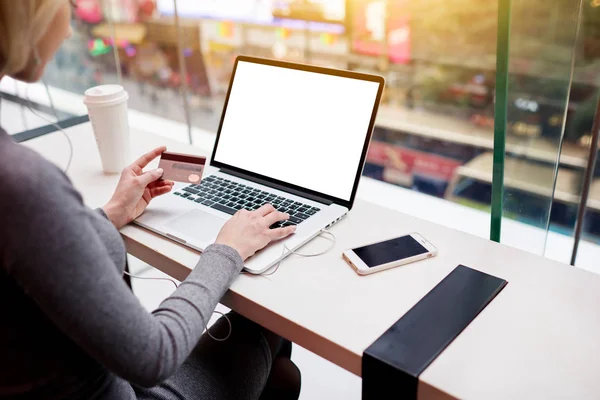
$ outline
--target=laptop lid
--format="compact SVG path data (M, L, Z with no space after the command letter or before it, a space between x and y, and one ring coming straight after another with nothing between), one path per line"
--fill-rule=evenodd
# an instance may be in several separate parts
M236 60L222 115L212 156L212 165L227 171L298 194L351 208L354 202L384 85L384 78L379 76L244 56L239 56Z

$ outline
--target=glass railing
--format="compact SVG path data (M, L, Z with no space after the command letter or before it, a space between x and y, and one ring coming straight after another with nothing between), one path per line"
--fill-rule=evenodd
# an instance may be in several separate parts
M502 211L503 218L501 232L494 232L494 225L491 233L501 237L501 242L509 244L568 263L572 260L576 221L581 220L581 234L586 240L577 264L592 269L600 252L594 220L596 216L595 201L598 193L590 190L586 216L578 212L586 169L588 165L593 120L598 101L597 79L600 74L594 67L596 56L592 46L598 14L597 5L586 1L557 1L549 3L514 0L509 10L509 1L501 1L505 14L510 16L510 33L506 41L498 38L498 54L503 56L505 42L511 46L506 58L508 72L499 83L496 121L505 121L505 153L497 145L495 162L503 161L503 197L498 190L493 198L494 214ZM484 170L489 177L492 173L493 157L490 152L469 163L473 177ZM494 174L494 180L502 179L499 167ZM595 173L593 166L589 169L592 183ZM508 89L506 93L501 92L505 81ZM501 23L508 23L508 19L501 19Z
M550 4L533 1L513 0L509 15L511 19L509 40L510 50L507 56L508 68L506 79L508 89L507 96L499 96L500 101L506 101L506 151L504 157L504 190L503 205L496 201L495 206L502 207L505 219L502 228L502 242L509 243L525 235L526 250L568 261L570 254L569 235L574 225L573 210L577 207L582 168L585 163L586 151L577 141L591 126L575 126L574 120L581 117L578 105L595 100L596 88L584 79L573 79L580 5L579 1L557 1ZM485 154L474 168L492 170L492 154ZM500 2L502 6L507 7L511 2ZM500 53L503 40L498 39ZM526 223L517 225L511 221L520 221ZM507 19L500 21L507 24Z
M581 207L577 204L572 204L569 208L577 242L573 247L572 264L598 272L598 246L600 242L600 164L594 161L598 154L598 130L600 126L597 121L599 117L599 107L600 93L598 89L600 82L600 1L582 1L578 40L574 49L575 57L573 85L593 88L588 96L584 98L579 94L572 98L569 107L571 111L571 117L568 122L568 128L573 134L564 137L577 149L578 158L582 161L576 170L575 190L579 204L582 192L586 195Z

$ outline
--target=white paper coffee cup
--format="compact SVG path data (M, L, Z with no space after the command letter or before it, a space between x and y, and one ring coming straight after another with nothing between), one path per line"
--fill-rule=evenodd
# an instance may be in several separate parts
M130 143L127 106L128 94L121 85L100 85L85 91L84 103L87 107L90 120L92 125L104 172L109 173L119 173L129 164L130 148Z

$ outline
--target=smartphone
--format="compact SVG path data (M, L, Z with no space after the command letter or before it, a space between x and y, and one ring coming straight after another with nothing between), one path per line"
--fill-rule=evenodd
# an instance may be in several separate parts
M417 233L412 233L408 235L344 251L343 256L344 260L360 275L366 275L403 265L428 258L434 257L437 253L437 249L428 241L424 237Z

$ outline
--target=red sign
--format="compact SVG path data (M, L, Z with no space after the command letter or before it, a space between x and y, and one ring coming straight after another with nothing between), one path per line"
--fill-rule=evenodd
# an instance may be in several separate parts
M411 39L410 20L408 12L407 0L388 1L387 39L388 37L388 58L392 63L405 64L409 62L411 57Z
M408 0L394 0L387 2L379 0L358 0L353 2L354 8L352 26L352 47L354 52L365 55L380 56L385 51L384 44L387 37L387 50L389 60L394 63L406 63L410 61L411 41L411 35L408 11L406 5Z
M393 169L405 174L425 176L445 181L449 181L453 176L455 169L463 164L460 161L431 154L376 141L372 141L367 156L367 162Z
M97 24L101 22L104 18L103 12L101 7L100 0L77 0L75 4L76 4L75 15L82 21L91 24Z

